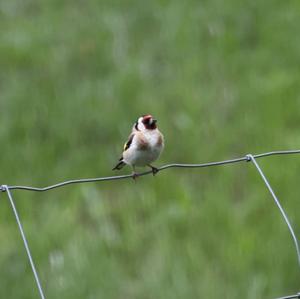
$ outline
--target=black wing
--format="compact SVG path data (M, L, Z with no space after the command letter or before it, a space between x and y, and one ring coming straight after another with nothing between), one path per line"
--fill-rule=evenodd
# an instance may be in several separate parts
M124 146L123 150L126 151L131 145L135 134L131 134L129 137L128 141L124 144Z

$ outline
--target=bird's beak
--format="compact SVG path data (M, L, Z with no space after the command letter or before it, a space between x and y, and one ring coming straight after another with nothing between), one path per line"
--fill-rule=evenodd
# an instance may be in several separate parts
M154 124L156 124L157 120L156 119L152 119L151 121L151 125Z

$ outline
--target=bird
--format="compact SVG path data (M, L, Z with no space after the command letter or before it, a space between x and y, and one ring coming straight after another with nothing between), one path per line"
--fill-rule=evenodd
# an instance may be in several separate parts
M137 175L135 167L149 166L151 169L154 176L159 170L151 164L151 163L158 159L164 147L164 137L157 127L157 120L150 114L146 114L139 117L132 127L132 131L128 138L127 142L124 144L123 151L122 155L118 162L112 170L118 170L122 169L126 165L131 166L133 171L133 178L136 179Z

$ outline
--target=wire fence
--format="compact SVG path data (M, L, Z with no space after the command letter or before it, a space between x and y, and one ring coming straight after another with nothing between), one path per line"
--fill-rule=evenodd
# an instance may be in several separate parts
M300 150L288 150L284 151L273 151L255 155L249 154L240 158L199 164L180 164L176 163L172 164L168 164L158 168L158 171L162 171L171 168L200 168L218 166L229 164L245 162L252 162L267 188L280 212L287 226L295 247L299 268L300 266L300 253L299 244L296 235L289 219L286 213L282 207L269 182L256 160L260 158L278 155L300 154ZM95 178L81 179L70 180L44 187L18 186L0 185L0 191L1 191L6 193L16 220L24 245L25 249L34 277L39 293L41 299L45 299L44 293L31 253L16 207L14 201L11 190L18 190L38 192L44 192L68 185L85 183L109 181L133 178L132 174L126 175ZM292 299L296 298L300 299L300 291L298 294L282 297L276 299ZM152 170L137 174L136 176L142 176L152 174Z

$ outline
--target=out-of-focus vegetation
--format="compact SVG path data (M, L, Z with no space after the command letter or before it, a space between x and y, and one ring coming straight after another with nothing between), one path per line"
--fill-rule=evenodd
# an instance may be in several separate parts
M225 159L277 149L300 148L300 77L299 73L300 57L300 1L225 1L167 0L145 1L61 1L1 0L0 5L0 121L1 152L0 159L0 184L43 186L68 179L114 175L111 168L119 157L122 146L134 121L140 114L151 113L157 117L166 140L166 149L157 165L174 162L198 163ZM129 180L71 186L41 194L17 191L13 192L47 298L163 299L186 298L272 298L299 291L299 272L294 246L285 224L255 169L250 163L194 170L172 168L155 176L142 177L135 183ZM0 194L0 298L37 298L37 292L14 218L5 194ZM299 234L299 188L300 156L266 158L259 161ZM119 173L128 173L131 169L125 168Z

